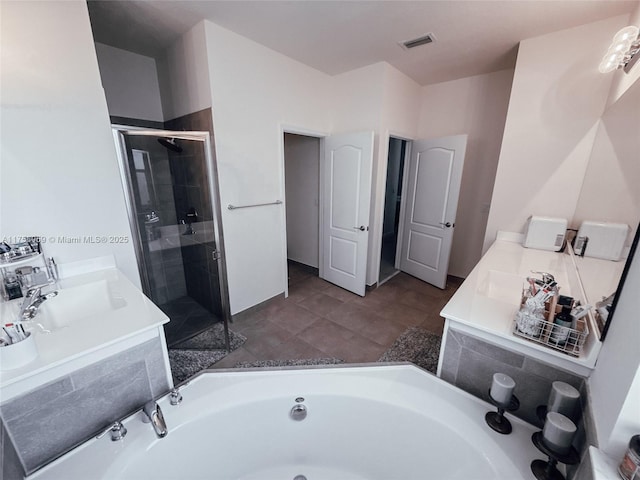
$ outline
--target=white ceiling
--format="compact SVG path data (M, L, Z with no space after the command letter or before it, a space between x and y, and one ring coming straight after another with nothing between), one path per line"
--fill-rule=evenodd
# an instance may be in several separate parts
M95 41L153 57L159 57L168 46L202 19L206 19L328 74L333 75L378 62L385 61L423 85L510 68L514 65L518 42L524 39L631 12L640 0L493 0L404 1L400 0L356 1L350 0L244 1L144 0L88 0ZM426 34L434 33L437 42L407 51L398 43Z

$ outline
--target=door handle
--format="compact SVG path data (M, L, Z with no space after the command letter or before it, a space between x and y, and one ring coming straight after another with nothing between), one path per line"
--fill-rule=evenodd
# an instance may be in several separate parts
M446 227L446 228L455 227L455 224L452 224L449 222L444 223L440 222L440 225L442 225Z
M367 231L368 229L369 228L364 226L361 226L357 227L352 227L355 229L361 231Z

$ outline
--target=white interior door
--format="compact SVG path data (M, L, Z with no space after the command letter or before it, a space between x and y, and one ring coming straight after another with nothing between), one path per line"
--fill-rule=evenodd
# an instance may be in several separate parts
M325 138L325 156L322 168L323 202L322 225L322 265L320 276L328 281L359 295L364 296L365 290L369 222L374 132L335 135Z
M440 288L445 288L461 180L467 139L466 134L430 140L419 140L413 142L410 159L402 242L400 269L422 280Z

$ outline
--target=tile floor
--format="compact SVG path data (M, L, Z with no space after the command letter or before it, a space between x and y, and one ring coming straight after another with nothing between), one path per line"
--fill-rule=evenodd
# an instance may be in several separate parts
M164 326L167 345L171 347L209 328L220 320L220 319L203 307L195 300L187 295L168 302L158 307L172 320Z
M279 296L235 316L230 328L247 337L247 341L239 348L217 363L211 368L231 368L238 362L252 362L260 360L281 360L336 357L348 363L359 362L375 362L409 326L419 326L438 334L442 333L444 321L438 314L463 280L449 276L446 290L441 290L404 273L400 273L376 289L367 292L366 297L360 297L323 280L307 267L292 262L289 266L289 298Z

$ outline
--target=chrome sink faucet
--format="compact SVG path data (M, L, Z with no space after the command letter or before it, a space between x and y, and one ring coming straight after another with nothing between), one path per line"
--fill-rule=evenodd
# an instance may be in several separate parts
M143 422L151 424L158 438L163 438L169 433L160 407L153 399L145 404L142 410L143 414Z
M33 319L36 315L41 304L48 299L58 295L58 291L52 291L42 296L42 287L37 287L32 289L28 290L20 309L19 318L25 320Z
M28 318L32 318L36 313L31 313L34 304L37 300L41 293L41 288L36 288L28 290L20 308L20 312L19 316L21 319Z

